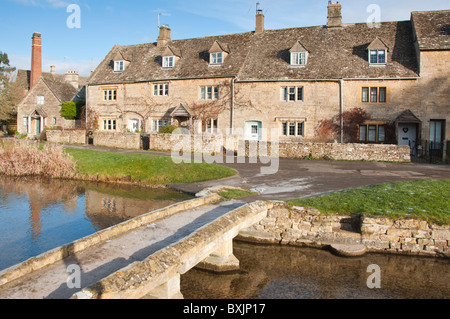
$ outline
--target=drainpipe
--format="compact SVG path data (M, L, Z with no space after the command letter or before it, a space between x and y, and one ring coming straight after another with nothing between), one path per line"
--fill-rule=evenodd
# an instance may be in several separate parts
M339 80L340 92L340 143L343 143L343 116L342 118L343 113L344 101L343 90L344 80L342 79Z
M230 134L233 134L234 128L234 103L235 85L236 77L233 77L231 83L231 102L230 127Z

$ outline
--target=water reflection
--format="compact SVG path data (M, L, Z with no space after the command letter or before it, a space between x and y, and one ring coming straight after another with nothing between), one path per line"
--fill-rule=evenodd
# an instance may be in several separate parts
M344 258L335 256L327 251L315 249L273 246L257 246L240 243L235 243L234 252L236 256L240 261L241 271L237 273L222 275L218 275L194 269L190 271L181 277L181 292L186 299L297 299L384 298L412 299L427 298L448 298L450 294L450 261L446 259L440 259L406 256L371 254L356 258ZM381 289L368 289L367 284L367 279L370 275L367 271L367 267L372 264L378 264L381 269Z
M140 215L190 198L184 194L164 189L141 188L134 186L121 186L73 181L51 180L36 178L1 178L0 183L0 270L4 269L47 251Z

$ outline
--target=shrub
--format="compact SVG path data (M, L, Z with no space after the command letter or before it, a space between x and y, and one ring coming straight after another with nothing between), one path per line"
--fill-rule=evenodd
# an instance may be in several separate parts
M164 134L172 134L174 130L178 128L178 126L174 125L169 125L162 127L159 131L159 133Z

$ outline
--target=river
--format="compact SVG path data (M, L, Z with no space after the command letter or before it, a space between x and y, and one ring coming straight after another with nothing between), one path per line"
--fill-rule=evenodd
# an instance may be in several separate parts
M174 203L192 198L184 194L170 190L146 188L127 185L116 185L73 181L51 180L36 178L9 178L1 177L0 182L0 271L52 249L66 244L127 220Z

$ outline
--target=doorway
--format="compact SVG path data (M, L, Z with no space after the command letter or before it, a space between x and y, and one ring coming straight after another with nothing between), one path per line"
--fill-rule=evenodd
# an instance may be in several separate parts
M258 121L248 121L250 122L246 122L246 140L254 141L258 141L262 139L262 122Z

